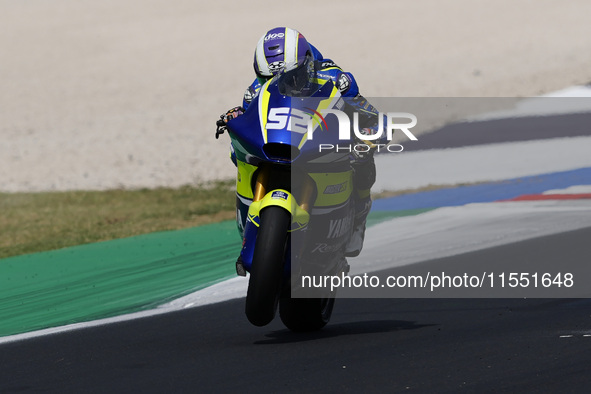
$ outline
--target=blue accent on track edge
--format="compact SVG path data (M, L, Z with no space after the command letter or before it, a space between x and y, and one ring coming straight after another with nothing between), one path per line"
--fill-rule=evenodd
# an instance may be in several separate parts
M591 167L546 174L523 177L494 182L421 192L392 197L373 201L372 211L390 211L414 209L434 208L450 206L459 206L471 203L491 202L513 198L527 194L539 194L552 189L560 189L578 185L591 185Z

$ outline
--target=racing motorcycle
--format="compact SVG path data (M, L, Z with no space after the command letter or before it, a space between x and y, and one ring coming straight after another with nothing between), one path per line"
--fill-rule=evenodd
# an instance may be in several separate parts
M338 90L330 80L311 92L294 91L287 72L266 82L243 114L227 122L218 120L216 138L227 129L231 139L232 159L237 168L236 197L237 226L243 240L243 245L236 263L237 274L243 276L250 273L245 310L248 321L257 326L265 326L273 320L278 307L280 317L285 326L294 331L308 331L321 329L329 322L335 301L335 293L321 286L313 286L313 278L319 279L332 275L347 275L349 267L344 254L345 246L352 232L355 205L353 199L353 174L350 152L346 150L327 150L320 147L339 146L338 133L330 131L336 129L336 116L321 117L319 111L333 108L342 109L343 102ZM310 279L305 286L302 278Z

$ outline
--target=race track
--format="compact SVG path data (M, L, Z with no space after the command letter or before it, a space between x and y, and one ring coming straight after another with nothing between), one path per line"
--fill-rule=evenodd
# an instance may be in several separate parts
M263 329L251 326L244 315L244 299L240 298L198 307L180 304L174 312L12 341L0 344L0 393L30 392L117 393L142 392L451 392L590 392L591 382L588 373L591 357L591 290L587 290L587 278L575 279L580 299L521 298L338 298L330 325L319 333L295 334L285 329L278 318ZM518 260L535 262L531 269L557 271L564 267L587 266L591 250L591 199L579 201L541 203L489 202L442 208L413 217L396 219L401 235L382 230L384 237L367 242L369 253L357 264L351 261L354 273L380 271L385 275L398 275L411 266L462 272L467 266L510 273ZM557 130L556 135L544 134L543 138L570 137L580 147L565 152L586 160L585 148L576 142L589 139L588 117L577 116L578 124L584 123L582 131ZM393 246L396 241L406 243L408 250L398 249L398 254L384 255L376 245ZM528 138L513 140L526 142L537 135L524 125ZM583 170L573 185L588 176ZM552 179L565 177L560 173Z
M243 312L244 300L235 300L174 313L5 344L0 349L0 392L301 392L493 392L588 392L591 387L588 371L591 355L591 304L590 300L510 299L339 299L336 305L332 321L323 331L311 334L294 334L286 330L277 320L267 327L257 329L248 323ZM551 255L548 251L563 248L572 251L564 257L577 259L589 251L590 227L563 235L555 235L479 251L470 255L485 264L498 263L488 260L502 254L517 251L523 256L533 253L537 256ZM454 258L461 265L464 254Z

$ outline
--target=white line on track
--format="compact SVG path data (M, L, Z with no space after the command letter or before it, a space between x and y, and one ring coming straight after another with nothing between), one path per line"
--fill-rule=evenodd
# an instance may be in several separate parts
M366 272L424 261L432 258L443 257L540 236L586 227L591 221L591 205L590 201L562 202L543 201L533 202L486 204L470 204L463 207L444 208L416 216L391 220L368 229L364 251L359 258L351 259L352 274ZM492 144L485 147L474 147L406 153L390 161L377 157L378 173L386 174L389 179L379 178L374 190L396 190L413 188L435 184L447 184L499 180L591 166L591 158L586 147L591 146L591 137L576 137L571 138L500 144ZM162 314L243 297L246 293L248 278L236 277L181 298L151 310L88 322L79 323L0 338L0 344ZM552 151L552 160L548 160L547 151ZM523 163L523 157L528 157L527 163ZM576 94L568 91L559 94ZM542 144L549 141L548 147ZM395 170L405 168L404 172Z
M415 263L435 258L444 257L550 234L586 227L591 223L591 200L581 201L557 201L513 202L482 204L469 204L465 206L443 208L415 216L394 219L369 228L366 234L366 243L361 256L349 260L351 267L351 275ZM246 293L248 278L236 277L178 299L152 310L129 314L95 321L80 323L0 338L0 344L80 329L99 326L177 311L244 297Z
M526 98L517 102L514 108L509 110L491 112L470 117L466 120L471 121L481 121L523 117L542 116L550 116L568 114L591 112L591 86L576 86L568 88L539 97Z
M469 183L497 181L570 170L591 167L591 155L588 150L591 145L591 136L491 144L466 147L385 154L376 157L377 179L372 191L377 192L386 190L393 191L414 189L431 185L453 185Z

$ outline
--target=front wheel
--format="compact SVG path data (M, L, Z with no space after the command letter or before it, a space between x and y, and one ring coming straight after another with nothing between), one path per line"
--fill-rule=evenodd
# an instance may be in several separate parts
M266 325L272 321L275 315L282 285L286 248L291 220L291 214L284 209L276 206L269 206L260 212L260 225L255 245L246 300L245 312L248 319L253 325L260 326Z

